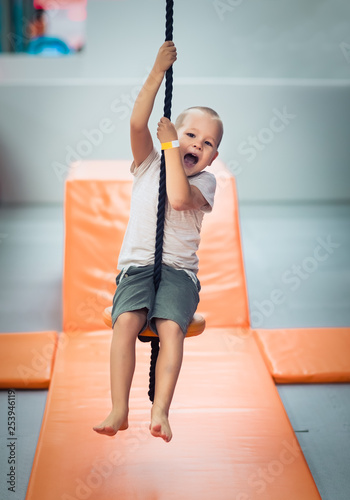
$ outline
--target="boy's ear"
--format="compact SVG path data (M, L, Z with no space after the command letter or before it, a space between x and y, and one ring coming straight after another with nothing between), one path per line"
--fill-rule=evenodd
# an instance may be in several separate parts
M211 166L212 162L216 159L219 153L217 150L213 158L209 164L207 165L210 166Z

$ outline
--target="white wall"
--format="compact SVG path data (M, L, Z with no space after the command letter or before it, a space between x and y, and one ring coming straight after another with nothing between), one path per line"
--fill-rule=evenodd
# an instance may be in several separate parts
M187 2L175 0L174 39L178 48L178 60L174 67L175 78L173 116L187 106L198 104L213 106L223 117L225 132L220 154L236 175L241 200L341 200L350 198L349 132L350 128L350 3L346 0L277 1L273 0L194 0ZM22 55L0 56L0 198L7 202L57 202L63 199L64 178L69 168L69 152L75 151L74 159L130 158L128 123L132 101L164 38L164 0L89 0L88 6L87 45L84 52L67 58L55 59L28 58ZM153 129L162 111L162 93L157 101L151 125ZM105 126L104 133L88 139L86 134L101 125L101 119ZM284 110L287 115L283 122L276 117ZM105 119L111 120L107 130Z

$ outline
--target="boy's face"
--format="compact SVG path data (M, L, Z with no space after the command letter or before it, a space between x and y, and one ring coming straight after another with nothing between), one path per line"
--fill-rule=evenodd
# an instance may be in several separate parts
M184 169L187 176L191 176L201 171L207 166L211 165L212 161L218 156L217 148L219 133L219 126L217 120L205 112L196 110L189 110L185 117L181 126L177 131L180 147L180 152Z

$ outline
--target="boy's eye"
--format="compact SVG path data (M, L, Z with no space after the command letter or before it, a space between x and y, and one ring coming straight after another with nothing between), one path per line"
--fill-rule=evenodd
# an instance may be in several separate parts
M192 133L187 133L188 136L192 138L196 136Z
M209 141L205 141L205 144L211 147L213 147L212 143Z

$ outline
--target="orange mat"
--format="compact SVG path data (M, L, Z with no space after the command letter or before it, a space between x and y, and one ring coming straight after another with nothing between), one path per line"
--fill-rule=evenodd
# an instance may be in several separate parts
M49 331L47 332L11 333L4 333L0 334L0 388L31 389L38 389L47 388L50 382L54 359L56 352L58 335L57 332Z
M206 319L209 328L200 337L186 339L184 361L170 415L174 438L169 444L151 436L148 429L151 404L148 400L149 345L137 342L137 365L130 397L130 428L111 438L93 433L92 426L101 421L110 409L109 368L110 330L103 330L102 311L112 302L119 250L128 219L132 179L129 173L129 162L82 162L73 166L67 183L65 204L66 234L64 277L64 336L60 337L55 365L26 499L31 500L109 500L113 498L120 500L213 500L309 500L321 499L272 380L249 328L249 314L240 236L238 208L235 181L219 160L212 166L219 182L213 213L204 218L200 253L201 302L198 310Z
M103 419L110 408L109 381L109 359L110 331L84 332L69 339L58 352L26 500L110 500L114 498L120 500L213 500L315 500L320 498L273 382L252 336L242 339L234 329L209 329L200 336L186 341L184 361L170 415L174 438L169 444L151 436L148 429L151 404L145 396L148 384L149 346L137 342L137 366L131 392L129 429L112 438L96 434L91 428Z
M119 252L129 216L132 177L129 172L130 162L122 161L83 161L73 165L66 183L65 200L65 258L63 284L63 308L64 312L63 331L68 332L83 330L90 331L106 328L101 318L103 310L112 304ZM208 326L249 326L249 313L240 236L238 206L235 180L221 161L216 160L211 169L217 177L217 190L213 213L205 215L202 230L202 239L198 255L200 260L200 278L202 286L201 299L198 310L205 318Z
M305 328L303 329L266 330L255 330L255 336L268 368L275 381L279 383L307 383L330 382L350 382L350 328Z

